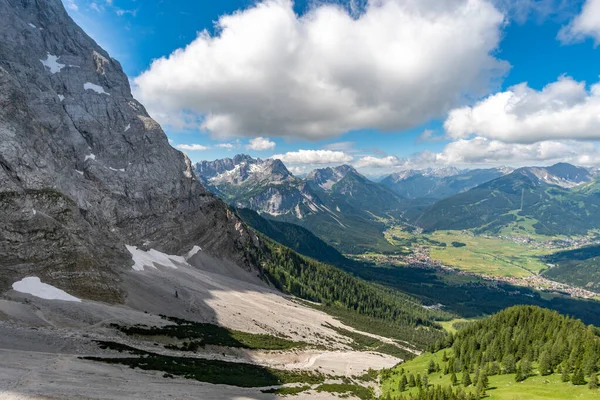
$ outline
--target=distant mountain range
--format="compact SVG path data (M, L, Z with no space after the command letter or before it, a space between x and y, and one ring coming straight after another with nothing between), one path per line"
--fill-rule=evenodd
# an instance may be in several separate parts
M471 229L481 232L516 234L582 234L600 226L600 184L595 181L598 171L563 163L556 164L548 167L498 168L463 170L451 167L438 169L412 170L391 174L378 183L370 180L348 165L313 170L303 178L295 177L280 160L272 159L263 160L244 155L237 155L232 158L197 163L193 168L205 186L235 207L251 209L266 218L300 225L343 253L359 253L367 250L394 251L393 247L384 239L383 232L390 221L407 221L428 231L462 229Z
M563 234L583 234L600 226L600 184L589 170L564 163L560 163L549 167L524 167L464 192L439 201L426 209L413 221L427 231L446 229L475 229L482 232L503 233L523 233L552 235Z
M411 199L427 198L437 200L449 197L455 194L465 191L506 174L512 172L512 169L506 168L499 168L464 170L462 171L455 168L446 168L439 170L409 170L392 174L381 180L382 184L388 187L396 193L401 196Z
M268 160L255 159L246 155L236 155L235 157L210 162L203 161L194 165L194 171L205 186L235 207L251 209L268 218L300 225L308 229L339 250L348 253L361 252L368 249L390 250L391 246L384 238L382 232L386 228L381 218L400 218L404 207L404 199L385 186L371 181L348 165L314 170L302 179L291 174L280 160L266 159Z

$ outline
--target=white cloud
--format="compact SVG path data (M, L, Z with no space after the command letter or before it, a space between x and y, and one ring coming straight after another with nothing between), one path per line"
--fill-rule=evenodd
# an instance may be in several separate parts
M269 138L258 137L250 140L248 145L246 145L246 149L260 151L271 150L275 148L276 144L275 142L269 140Z
M406 160L399 158L395 156L377 157L371 156L365 156L357 161L354 165L357 168L392 168L401 166L406 164Z
M489 0L457 0L441 2L437 0L371 0L358 15L352 16L341 6L320 3L303 16L294 14L291 0L264 0L251 8L221 17L217 23L217 34L213 37L205 30L189 45L153 62L148 70L136 78L136 95L162 124L196 126L218 137L264 135L301 137L315 140L335 136L352 129L373 128L389 131L408 128L443 114L468 96L486 94L494 80L504 74L508 65L492 56L499 43L504 17Z
M78 6L75 1L76 0L63 0L63 4L64 4L66 8L74 11L78 11Z
M353 157L341 151L323 150L299 150L294 152L290 152L283 154L278 154L271 157L271 158L278 159L287 164L338 164L347 163L352 161Z
M350 141L346 141L344 142L338 142L327 144L323 146L323 149L330 150L347 152L348 153L352 153L358 151L355 147L355 142Z
M210 147L198 144L181 144L174 146L177 148L181 150L188 151L201 151L208 150Z
M232 150L234 148L234 144L230 143L218 143L220 144L216 144L215 147L224 149L228 150Z
M567 77L561 77L556 82L549 84L540 91L529 88L525 82L510 88L505 92L498 93L490 96L471 107L465 107L451 111L444 124L447 134L454 138L463 138L475 135L515 143L531 143L546 140L600 140L600 84L593 85L588 91L584 82L577 82Z
M600 0L586 0L581 11L581 13L574 17L569 24L561 29L558 35L558 39L566 43L581 41L587 37L592 37L595 41L596 45L600 44Z
M563 161L583 165L597 165L600 161L600 151L594 143L570 140L556 141L545 141L529 144L517 144L477 137L469 140L461 139L447 145L442 152L436 155L436 162L444 164L484 164L488 163L518 165L532 165L542 163Z
M417 137L416 142L419 143L427 143L438 142L444 140L444 136L442 135L436 135L434 131L430 129L426 129Z

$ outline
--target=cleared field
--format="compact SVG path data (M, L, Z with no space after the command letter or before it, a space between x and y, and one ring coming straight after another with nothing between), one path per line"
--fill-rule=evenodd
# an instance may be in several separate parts
M600 395L599 390L590 390L587 385L577 386L570 383L561 382L561 375L557 374L546 376L535 375L528 378L524 382L516 383L514 373L513 374L489 376L489 388L486 392L486 399L495 400L531 400L554 399L598 399ZM442 360L443 351L434 354L428 353L395 367L391 371L391 376L384 380L382 386L383 397L389 394L392 399L400 394L398 390L401 377L400 371L402 367L408 377L411 374L426 374L429 363L432 359L443 368L445 364ZM450 374L446 375L441 372L435 372L428 375L428 381L430 385L439 385L446 386L451 385ZM417 393L417 387L405 390L402 394ZM457 373L458 382L462 380L462 373ZM471 385L467 389L474 392L475 388ZM446 350L449 355L451 350Z
M538 273L547 267L539 257L552 253L550 249L535 248L522 244L496 238L491 238L480 236L476 236L460 231L439 231L427 236L432 241L445 243L447 246L431 246L431 258L447 265L471 272L496 276L505 276L522 277Z

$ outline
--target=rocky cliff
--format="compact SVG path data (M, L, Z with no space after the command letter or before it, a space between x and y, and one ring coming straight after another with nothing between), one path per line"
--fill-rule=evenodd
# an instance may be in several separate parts
M0 0L0 292L8 289L13 282L25 276L35 275L80 297L110 301L122 301L125 295L120 288L119 271L130 267L133 263L125 245L156 249L173 254L182 254L197 244L208 252L233 261L247 269L252 269L255 237L222 202L202 187L195 179L189 159L171 147L161 128L132 96L127 78L118 62L112 58L75 24L67 14L60 0Z

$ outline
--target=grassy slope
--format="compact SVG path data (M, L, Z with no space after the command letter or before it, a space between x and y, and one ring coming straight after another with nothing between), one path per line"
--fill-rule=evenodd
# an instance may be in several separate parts
M547 376L533 376L520 383L515 383L515 374L489 376L490 387L488 390L486 399L495 400L532 400L555 399L596 399L600 397L600 392L591 390L586 386L575 386L570 383L562 383L560 374L554 374ZM407 375L426 373L429 362L433 359L443 368L445 364L442 360L443 350L436 353L426 353L412 360L394 367L391 371L392 376L384 381L382 387L383 395L390 394L391 398L399 394L398 387L401 376L399 372L402 367ZM428 376L430 385L438 385L446 386L450 385L450 375L443 375L443 372L434 372ZM402 394L417 393L418 388L411 388ZM459 383L463 375L458 372L457 376ZM450 355L452 350L446 350Z
M549 253L551 251L540 248L536 248L504 240L471 235L460 231L440 231L432 233L429 237L436 241L446 243L445 247L431 246L431 258L440 261L444 264L470 272L489 275L522 277L538 273L547 267L540 257ZM451 245L453 241L465 243L464 247L455 247Z

